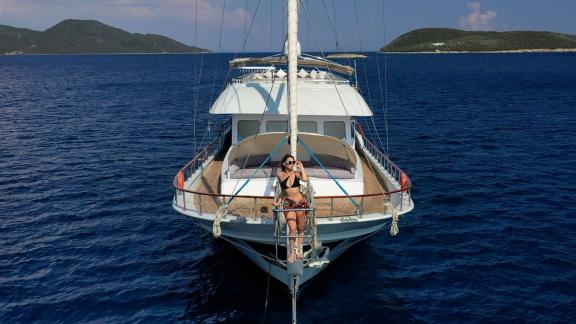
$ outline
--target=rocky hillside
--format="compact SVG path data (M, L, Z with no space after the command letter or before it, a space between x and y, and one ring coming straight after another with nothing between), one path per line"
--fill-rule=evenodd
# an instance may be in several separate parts
M381 49L381 51L390 52L434 52L438 51L455 52L468 52L532 50L576 49L576 35L562 34L558 33L529 31L497 32L477 32L443 28L425 28L412 31L402 35Z
M0 54L76 54L99 53L190 53L208 51L197 47L186 45L166 37L158 35L132 33L92 20L66 20L42 32L26 29L0 25Z

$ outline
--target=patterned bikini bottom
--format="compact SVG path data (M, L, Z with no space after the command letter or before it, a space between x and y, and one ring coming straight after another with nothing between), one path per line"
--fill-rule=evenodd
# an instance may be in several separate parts
M308 208L310 207L309 203L306 198L303 197L300 201L296 201L298 202L285 198L283 201L283 207L286 209L295 209Z

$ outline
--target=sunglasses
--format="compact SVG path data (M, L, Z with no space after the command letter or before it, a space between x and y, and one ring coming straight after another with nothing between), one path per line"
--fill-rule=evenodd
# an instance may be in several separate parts
M292 165L296 162L294 161L287 161L286 164L288 165Z

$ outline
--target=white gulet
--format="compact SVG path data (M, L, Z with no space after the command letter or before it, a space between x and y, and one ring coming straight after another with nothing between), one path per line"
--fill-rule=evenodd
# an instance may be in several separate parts
M288 0L288 31L286 53L258 59L246 58L231 60L231 66L243 70L244 74L230 82L211 107L210 113L232 115L220 128L220 134L178 172L174 179L175 194L173 200L173 208L180 213L190 217L201 227L230 242L262 269L288 286L292 294L293 323L296 321L296 301L299 286L312 278L352 245L389 225L392 234L396 235L398 217L413 210L410 179L380 149L365 137L362 127L352 117L372 116L372 112L362 97L349 81L336 74L355 74L355 69L316 57L301 54L298 41L298 0ZM311 180L303 186L303 193L312 204L306 211L307 217L304 239L304 259L289 263L287 257L288 238L297 234L289 233L283 217L283 209L273 207L273 201L278 201L281 191L276 179L280 159L288 152L302 161ZM288 74L278 67L288 65Z

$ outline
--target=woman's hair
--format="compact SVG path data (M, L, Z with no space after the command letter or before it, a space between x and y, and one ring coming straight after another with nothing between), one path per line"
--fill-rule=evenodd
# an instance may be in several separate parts
M289 158L291 158L295 160L294 156L293 156L290 154L286 154L282 159L280 165L281 168L283 172L287 171L285 169L284 162Z

